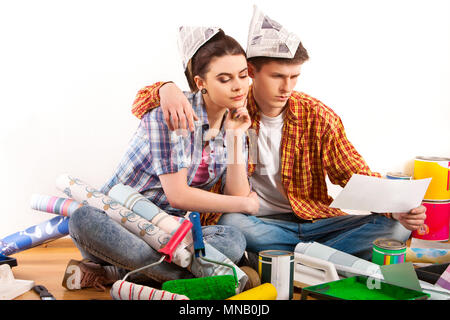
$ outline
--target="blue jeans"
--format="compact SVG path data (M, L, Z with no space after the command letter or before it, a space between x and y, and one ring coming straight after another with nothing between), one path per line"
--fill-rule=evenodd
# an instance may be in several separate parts
M84 258L105 265L114 265L120 268L122 277L129 271L148 265L157 261L161 258L161 254L154 250L143 240L129 231L106 215L103 211L89 206L83 206L75 211L71 216L69 222L69 233ZM204 240L235 263L239 261L244 254L246 243L244 236L238 229L230 226L208 226L202 228ZM177 265L163 261L162 263L143 270L138 278L145 281L145 277L158 282L184 278L190 278L194 277L188 270Z
M247 251L257 253L263 250L275 249L293 251L299 242L317 242L369 261L372 255L372 242L378 238L390 238L405 241L409 238L411 232L405 228L397 221L378 214L364 215L349 215L317 220L313 222L301 221L293 215L285 214L276 215L269 217L258 217L237 213L228 213L221 216L218 224L238 227L243 232L247 242Z

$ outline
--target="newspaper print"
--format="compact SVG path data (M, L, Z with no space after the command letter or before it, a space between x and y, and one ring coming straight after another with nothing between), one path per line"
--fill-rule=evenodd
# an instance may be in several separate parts
M280 24L266 15L255 6L252 19L250 24L247 47L247 58L262 56L280 58L293 58L300 42L300 40L298 36L288 31Z
M189 61L201 46L204 44L216 34L218 33L220 29L216 27L202 27L182 26L179 28L178 39L178 48L182 59L183 67L184 71L187 66Z

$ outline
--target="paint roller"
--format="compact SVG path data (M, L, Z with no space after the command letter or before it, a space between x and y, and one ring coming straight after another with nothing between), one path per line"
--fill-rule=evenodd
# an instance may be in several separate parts
M227 300L276 300L277 296L277 291L274 285L270 283L265 283L263 284L255 287L249 290L242 292L241 293L228 298Z
M170 292L187 296L190 300L223 300L235 295L238 284L238 279L236 271L232 265L225 263L212 260L205 257L205 249L200 221L200 217L198 212L191 212L189 218L192 223L192 232L194 247L194 252L195 258L201 259L208 262L225 266L231 268L233 272L233 275L220 275L198 278L173 280L163 283L162 289Z
M159 261L134 270L127 273L122 280L119 280L114 283L110 291L111 297L116 300L188 300L189 298L185 296L170 292L166 290L160 290L146 286L134 284L134 283L126 281L129 276L133 274L162 263L163 261L172 262L173 253L180 242L181 242L192 227L192 223L188 220L184 220L183 222L173 235L165 246L158 250L162 255Z

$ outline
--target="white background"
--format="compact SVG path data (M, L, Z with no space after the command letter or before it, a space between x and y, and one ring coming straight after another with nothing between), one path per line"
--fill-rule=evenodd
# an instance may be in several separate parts
M48 219L54 215L30 210L30 198L33 193L63 196L55 187L55 179L59 174L67 172L98 188L109 178L118 163L138 123L130 111L137 90L158 80L175 80L183 89L187 89L176 45L176 32L179 25L219 26L245 46L254 2L269 16L300 36L311 57L304 67L296 89L308 93L322 101L341 116L349 138L373 170L384 174L389 171L412 171L412 159L419 155L450 156L450 1L446 0L335 0L250 1L246 0L208 1L61 1L0 1L0 151L0 202L0 238Z

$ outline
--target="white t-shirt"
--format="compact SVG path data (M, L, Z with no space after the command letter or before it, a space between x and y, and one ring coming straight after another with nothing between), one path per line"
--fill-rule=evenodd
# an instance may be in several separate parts
M285 111L276 117L268 117L261 114L260 126L258 138L258 156L255 171L250 178L253 189L257 194L259 198L260 206L259 212L256 216L262 216L275 214L293 212L281 181L281 160L280 149Z

